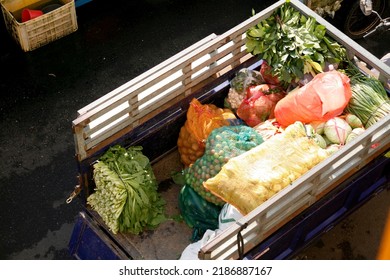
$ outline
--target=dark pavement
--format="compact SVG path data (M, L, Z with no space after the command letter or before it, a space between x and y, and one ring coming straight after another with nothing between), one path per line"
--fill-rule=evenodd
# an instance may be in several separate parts
M78 31L31 52L25 53L13 42L1 20L0 31L0 254L0 259L70 259L67 248L73 226L81 206L80 198L69 204L65 202L77 182L77 171L74 156L74 146L71 123L79 109L203 38L212 33L221 34L248 18L254 9L259 12L275 1L244 0L186 0L102 1L95 0L77 9ZM386 53L373 42L366 43L375 56L380 57ZM339 235L332 239L340 242ZM390 205L387 199L382 205Z

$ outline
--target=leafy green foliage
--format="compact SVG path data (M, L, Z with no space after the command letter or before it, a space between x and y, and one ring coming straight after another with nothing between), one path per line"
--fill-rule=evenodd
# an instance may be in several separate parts
M148 158L142 152L142 147L138 146L133 146L126 149L118 145L110 148L99 160L94 166L94 180L96 185L95 192L88 197L87 202L102 218L109 228L113 233L122 232L130 232L134 234L138 234L146 228L154 228L162 222L166 220L164 213L164 208L165 202L159 195L157 191L158 185Z
M326 27L317 23L314 18L304 16L298 11L291 7L289 1L281 6L269 17L246 31L247 39L246 43L247 51L262 58L267 61L272 68L272 74L276 76L282 83L298 82L304 75L308 73L314 76L318 73L322 72L326 62L334 64L337 64L346 59L346 49L326 35Z

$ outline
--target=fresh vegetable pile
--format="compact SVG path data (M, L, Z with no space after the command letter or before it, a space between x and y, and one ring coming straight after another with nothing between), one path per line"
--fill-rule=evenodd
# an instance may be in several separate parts
M337 65L346 60L346 50L342 46L326 35L326 30L325 26L318 24L314 18L305 16L291 6L287 2L279 8L268 18L260 22L247 31L247 40L246 45L248 52L258 56L267 61L272 69L272 74L277 77L282 85L286 87L293 83L297 83L307 74L313 77L318 73L320 73L330 64Z
M220 206L228 203L237 207L241 213L246 214L264 201L295 180L321 161L347 144L364 132L366 128L390 113L390 102L382 84L378 80L364 75L354 68L346 55L346 49L327 35L325 27L317 23L314 18L304 16L286 2L269 17L247 31L246 50L261 59L260 69L241 69L230 82L230 87L224 105L232 110L248 127L252 127L262 138L265 142L232 157L223 164L218 163L218 170L214 168L214 161L201 161L185 169L186 178L193 178L186 181L186 186L191 187L211 202ZM223 144L215 136L213 129L213 145ZM208 175L201 178L201 174ZM228 151L228 147L222 150Z
M178 205L185 222L200 233L216 227L218 212L227 204L234 206L244 215L290 184L320 162L359 136L370 126L390 113L390 100L381 82L363 74L347 59L346 49L327 36L325 27L317 23L314 18L304 16L286 2L269 17L247 31L246 50L262 60L260 70L241 69L230 81L230 88L225 98L224 109L212 104L202 104L195 98L191 101L186 121L179 132L177 146L183 168L181 175L182 188L178 198ZM99 213L112 232L128 232L137 234L148 228L153 228L166 219L164 215L164 203L157 191L158 185L148 159L141 153L142 147L125 148L114 145L94 166L94 178L97 191L88 197L88 204Z
M113 146L104 154L94 166L94 179L96 186L95 192L90 195L87 200L88 204L100 215L109 228L113 233L124 232L129 232L137 235L145 229L155 227L165 220L164 211L164 207L165 203L159 195L157 191L158 185L149 161L147 157L142 154L142 147L136 146L126 149L120 146Z

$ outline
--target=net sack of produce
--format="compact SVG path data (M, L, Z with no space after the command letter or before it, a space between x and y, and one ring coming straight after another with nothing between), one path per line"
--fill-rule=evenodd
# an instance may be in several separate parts
M181 128L177 142L178 150L182 162L186 167L190 165L204 153L206 139L212 130L222 126L226 126L230 124L229 120L237 118L231 110L220 108L213 104L201 104L195 97L191 102L187 114L187 118L185 123Z
M233 110L234 111L239 107L241 103L244 99L246 95L247 88L251 86L260 84L265 83L264 79L259 71L253 70L247 68L243 68L237 72L236 76L230 81L230 88L227 96L225 99L225 107Z
M190 186L201 196L208 201L221 206L226 203L222 199L212 194L206 189L203 186L203 182L216 175L229 160L263 143L263 139L253 128L242 125L237 126L226 126L213 130L207 139L204 155L196 160L194 164L184 170L185 183Z
M278 192L290 184L321 161L328 157L328 152L324 149L320 148L314 139L307 137L305 127L302 123L298 122L287 127L283 133L274 136L260 145L238 156L231 159L225 164L217 175L207 180L203 183L204 187L222 200L232 205L244 215L247 214Z
M149 229L154 228L165 220L164 210L165 202L157 192L158 184L148 158L142 152L142 147L138 146L134 146L127 148L117 145L110 148L94 165L93 176L96 187L94 192L87 199L87 204L98 213L111 231L115 234L119 232L127 232L135 234L139 234L145 229Z
M308 83L302 87L294 90L277 103L274 111L276 120L283 126L285 127L298 121L305 123L309 123L313 121L326 121L343 113L344 108L346 107L352 95L349 77L346 75L334 69L333 71L325 72L318 74Z
M193 228L192 240L195 241L199 240L207 230L213 230L217 229L219 225L218 220L219 215L221 207L209 202L204 199L198 194L188 185L184 185L181 190L179 194L179 207L181 215L186 223L189 227Z
M252 86L247 89L247 94L245 98L242 102L237 110L237 116L245 122L249 126L253 127L271 118L274 118L274 110L276 105L281 99L285 97L285 91L281 88L277 86L269 84L260 84L262 85Z

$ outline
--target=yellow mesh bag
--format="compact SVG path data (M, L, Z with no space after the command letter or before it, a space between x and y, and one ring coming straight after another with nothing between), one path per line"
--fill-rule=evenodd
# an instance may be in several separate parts
M211 131L216 128L229 125L229 119L237 119L231 110L219 108L213 104L201 104L195 97L191 102L187 114L187 119L183 127L181 127L177 143L178 149L182 163L187 167L196 161L199 158L204 154L206 140Z
M231 159L225 164L217 175L207 180L203 184L206 189L226 202L236 207L244 216L276 193L290 184L310 169L330 155L327 151L319 147L315 140L306 136L305 128L302 123L296 123L286 128L284 132L276 135L263 143L244 153Z

